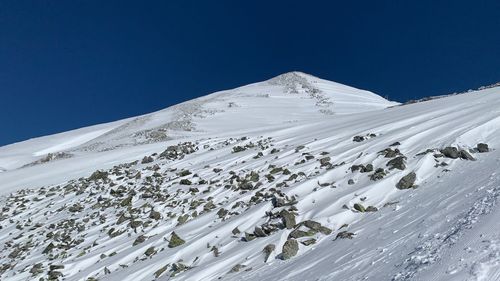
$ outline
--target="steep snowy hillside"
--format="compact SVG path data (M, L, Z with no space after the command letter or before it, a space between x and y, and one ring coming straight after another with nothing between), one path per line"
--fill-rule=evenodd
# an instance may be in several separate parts
M290 123L301 123L326 118L332 115L349 114L381 109L396 104L370 92L317 78L300 72L290 72L266 81L226 91L219 92L170 107L157 112L106 124L94 126L56 135L36 139L0 148L0 167L11 170L44 159L49 153L66 152L72 155L78 155L87 152L106 151L124 147L172 140L186 137L240 130L253 130L271 126L286 126Z
M419 103L399 106L370 93L299 73L289 73L264 82L214 94L148 115L38 139L0 148L0 166L8 169L0 174L0 231L0 280L6 280L192 280L500 280L500 212L496 206L500 192L500 88L496 87Z

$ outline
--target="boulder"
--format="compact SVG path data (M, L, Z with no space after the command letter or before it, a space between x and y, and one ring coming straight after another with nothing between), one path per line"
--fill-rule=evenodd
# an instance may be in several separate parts
M370 179L373 181L376 181L382 179L386 174L385 170L381 168L378 168L375 172L374 174L370 175Z
M135 246L144 242L145 242L146 238L144 235L141 235L137 237L133 243L133 246Z
M150 156L146 156L141 160L141 164L145 164L153 162L155 160Z
M296 223L295 216L294 214L286 210L282 210L280 213L280 217L282 218L283 223L287 229L291 229L295 227Z
M374 168L372 164L368 164L363 168L362 168L361 172L363 173L372 172Z
M405 161L406 157L402 156L399 156L395 158L389 161L388 161L386 165L392 170L393 169L397 169L402 170L406 169L406 166Z
M217 213L218 217L220 218L224 218L229 212L229 211L223 208L221 208Z
M299 229L295 229L290 233L288 237L289 239L293 238L297 239L302 237L313 236L317 232L313 230L305 231Z
M460 150L459 153L459 155L461 159L475 161L475 158L468 152L464 150Z
M156 220L160 220L161 218L161 214L159 212L152 210L151 211L149 217L150 218Z
M186 179L181 179L179 183L179 184L184 185L191 185L192 183L190 180Z
M459 156L459 152L457 148L453 147L446 147L440 151L444 156L448 158L457 159Z
M89 178L89 180L94 181L101 180L99 179L104 180L108 178L108 174L107 172L96 170Z
M489 152L489 148L488 144L483 143L479 143L476 148L479 153L482 153Z
M294 239L288 239L284 244L282 250L282 259L285 260L289 259L293 257L298 253L299 247L298 242Z
M361 142L365 140L366 138L363 136L354 136L353 139L354 142Z
M354 207L354 209L360 212L364 212L366 211L365 207L361 204L359 203L355 203L353 207Z
M329 157L323 157L325 158L321 158L320 161L319 159L321 166L325 166L329 164L330 164L330 162L331 158Z
M404 189L408 189L414 186L414 184L416 180L416 176L415 172L411 172L402 178L400 180L396 185L397 188L402 190Z
M339 232L336 237L335 240L340 238L341 239L352 239L355 234L351 232L345 231L341 231L343 232Z
M170 240L168 246L170 248L174 248L184 244L186 242L178 236L175 232L172 232Z
M232 234L235 235L240 234L241 233L239 229L237 228L239 227L236 227L232 230Z
M264 247L263 252L265 257L264 261L267 262L270 256L274 251L276 247L274 244L269 244Z
M155 247L149 247L145 252L144 254L149 257L149 256L153 256L151 255L155 254L156 250L155 252Z
M301 245L302 244L306 246L309 246L314 244L316 243L316 239L312 238L308 239L303 241L301 241Z

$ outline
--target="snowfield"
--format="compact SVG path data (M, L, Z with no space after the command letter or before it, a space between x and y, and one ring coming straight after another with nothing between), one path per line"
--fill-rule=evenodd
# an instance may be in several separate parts
M297 72L291 72L266 81L212 94L153 113L0 147L0 280L190 280L500 280L500 213L497 206L500 190L500 86L406 105L388 101L375 94Z

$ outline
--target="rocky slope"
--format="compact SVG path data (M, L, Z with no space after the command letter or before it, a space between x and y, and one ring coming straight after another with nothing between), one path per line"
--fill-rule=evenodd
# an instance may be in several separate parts
M0 174L0 203L0 280L11 280L201 280L496 280L500 275L500 239L496 204L500 190L500 177L498 173L500 136L500 91L498 87L399 107L373 94L300 73L289 73L264 82L214 94L152 114L29 141L0 148L0 165L8 170Z

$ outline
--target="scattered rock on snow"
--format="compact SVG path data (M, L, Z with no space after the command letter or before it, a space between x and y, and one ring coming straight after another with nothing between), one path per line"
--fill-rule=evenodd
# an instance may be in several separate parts
M299 247L298 242L294 239L288 239L284 244L282 250L282 259L285 260L289 259L293 257L298 253Z
M416 180L416 176L415 172L411 172L402 178L400 180L396 185L397 188L400 189L408 189L413 187Z
M479 143L476 148L479 153L482 153L489 152L489 148L488 144L483 143Z
M172 232L170 240L168 246L170 248L174 248L184 244L186 242L178 236L175 232Z

